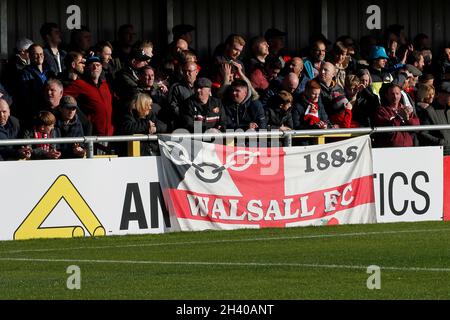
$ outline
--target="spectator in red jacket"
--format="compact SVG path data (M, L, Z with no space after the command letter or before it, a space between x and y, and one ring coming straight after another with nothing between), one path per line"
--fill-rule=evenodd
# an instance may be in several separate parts
M112 122L112 95L109 86L100 76L102 72L102 64L99 57L94 56L87 58L85 70L83 77L74 81L64 90L64 94L73 96L77 101L78 105L92 124L94 135L105 136L112 136L114 130Z
M407 107L400 102L402 98L401 87L394 82L388 84L384 84L380 91L380 94L383 98L381 107L376 110L374 122L375 126L416 126L421 124L414 112L412 108ZM411 147L415 145L414 140L414 133L397 131L395 132L379 134L375 138L374 145L378 147Z

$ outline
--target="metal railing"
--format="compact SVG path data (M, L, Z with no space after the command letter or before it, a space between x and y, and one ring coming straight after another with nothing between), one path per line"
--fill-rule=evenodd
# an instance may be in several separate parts
M368 128L350 128L328 129L295 130L285 131L281 131L277 130L267 131L262 130L258 131L237 131L221 133L182 133L162 134L160 135L176 138L189 138L201 140L216 138L228 139L235 138L255 138L266 137L279 138L284 140L286 146L292 146L292 139L298 137L342 137L342 135L360 135L367 134L412 131L450 130L450 125L425 125L421 126L382 127ZM0 146L20 146L40 144L57 144L80 143L87 145L87 158L94 158L94 144L104 142L157 141L158 135L149 135L119 136L90 136L71 138L24 139L0 140Z

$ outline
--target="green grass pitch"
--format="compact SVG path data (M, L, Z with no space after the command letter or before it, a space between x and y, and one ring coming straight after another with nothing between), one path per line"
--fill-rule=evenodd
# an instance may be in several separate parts
M197 299L201 300L254 299L283 299L292 300L319 299L450 299L450 222L427 222L274 229L226 231L189 232L154 235L0 242L0 299ZM67 268L73 264L80 268L81 290L68 290L67 285ZM370 265L380 266L381 289L368 290L367 279L372 275L366 272Z

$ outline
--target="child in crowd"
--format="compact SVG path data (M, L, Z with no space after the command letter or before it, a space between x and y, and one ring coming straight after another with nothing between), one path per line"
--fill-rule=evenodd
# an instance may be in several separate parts
M49 111L41 111L38 115L34 120L34 125L32 129L24 131L24 139L43 139L56 138L60 137L59 130L55 128L56 119L54 115ZM43 143L41 144L35 144L30 146L31 150L31 159L57 159L61 157L61 152L57 150L57 145L48 143Z

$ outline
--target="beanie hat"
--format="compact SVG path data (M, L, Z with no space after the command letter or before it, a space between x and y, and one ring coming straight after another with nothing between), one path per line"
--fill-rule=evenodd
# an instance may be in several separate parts
M344 109L346 104L349 102L345 95L340 95L336 97L332 100L333 111L334 110L339 110Z

